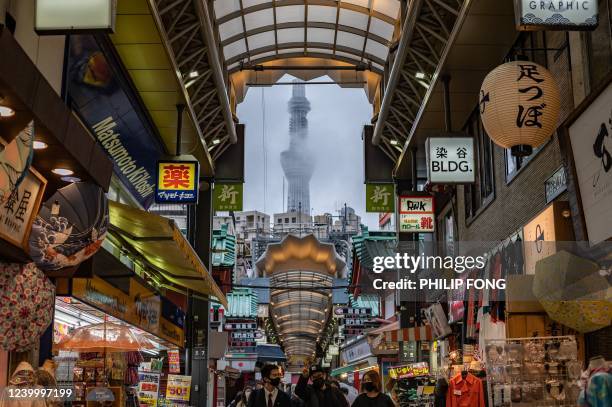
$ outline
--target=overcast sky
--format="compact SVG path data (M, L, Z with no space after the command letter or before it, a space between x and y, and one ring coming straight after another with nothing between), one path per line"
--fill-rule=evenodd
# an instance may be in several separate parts
M361 137L363 126L371 120L372 108L363 89L343 89L336 85L314 85L306 87L306 95L312 105L308 116L310 145L316 156L316 167L310 184L311 204L314 214L330 212L337 216L337 210L346 203L355 209L365 223L372 229L378 229L378 214L365 214L365 188L363 176L363 149ZM286 189L283 203L283 173L280 162L280 153L288 148L289 138L288 132L289 118L287 103L291 96L292 86L278 86L249 89L245 101L238 106L238 117L246 128L246 162L244 210L258 210L271 214L283 212L286 205ZM279 82L289 82L294 78L286 74ZM326 81L328 77L315 79Z

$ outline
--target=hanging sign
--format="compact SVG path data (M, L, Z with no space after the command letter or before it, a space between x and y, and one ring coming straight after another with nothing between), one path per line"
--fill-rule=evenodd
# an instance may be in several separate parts
M214 188L214 195L213 199L215 211L242 211L243 207L243 183L215 183Z
M31 229L32 223L38 212L47 182L40 174L30 167L27 174L18 187L12 190L10 194L0 205L0 238L24 250L29 250L29 236Z
M169 371L171 373L180 373L180 359L179 350L177 349L171 349L167 351L168 355L168 359Z
M334 307L334 317L340 318L344 317L359 316L369 316L372 312L372 308L358 307Z
M593 245L599 243L612 237L612 217L609 212L612 207L612 112L610 108L612 104L612 84L611 82L568 128L574 160L579 190L589 242Z
M422 362L408 365L392 367L389 368L389 377L393 379L403 379L429 375L429 367L427 362Z
M186 376L169 374L167 381L166 396L166 400L181 402L189 402L190 396L191 380L192 380L191 376Z
M431 196L399 196L400 203L399 214L399 224L400 232L417 233L435 232L435 226L434 198Z
M395 211L394 186L393 184L379 184L381 183L372 184L368 183L366 186L366 212L387 213Z
M35 31L39 34L46 34L73 33L81 31L90 31L99 30L105 32L113 32L115 25L116 6L117 0L35 0Z
M157 178L155 198L155 203L171 203L194 204L198 202L199 179L199 163L196 161L159 161L157 164Z
M522 31L545 30L592 30L596 28L598 24L598 0L515 0L515 13L517 29Z
M431 137L426 140L426 151L428 170L428 179L430 183L475 183L475 177L474 139L471 137Z

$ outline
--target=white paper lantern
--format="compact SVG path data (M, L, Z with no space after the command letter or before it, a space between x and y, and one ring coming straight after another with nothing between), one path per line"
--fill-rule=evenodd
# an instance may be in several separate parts
M513 155L520 156L530 155L533 148L541 145L549 139L557 127L560 107L560 98L557 84L551 73L544 67L529 61L512 61L499 66L489 73L484 80L480 90L479 105L483 125L490 138L498 145L504 148L510 148Z

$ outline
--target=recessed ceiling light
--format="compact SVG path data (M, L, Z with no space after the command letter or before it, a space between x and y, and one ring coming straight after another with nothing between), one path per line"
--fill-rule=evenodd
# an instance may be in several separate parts
M398 141L394 139L392 139L391 141L390 139L390 144L393 145L397 145L398 143Z
M40 141L34 141L33 143L33 147L35 150L39 150L46 149L48 146L48 144L44 142Z
M419 79L423 79L425 78L425 74L422 72L417 72L415 75L416 78Z
M212 142L213 145L218 145L220 142L220 140L218 139L214 139Z
M188 78L197 78L199 76L199 72L197 71L193 71L191 72L190 72L188 76L190 77Z
M15 111L11 108L7 106L3 105L0 104L0 118L7 118L12 117L15 115Z
M81 182L81 179L77 177L69 176L65 176L60 179L65 182L72 183Z
M51 171L55 174L62 176L69 176L74 174L74 172L72 170L64 168L55 168Z

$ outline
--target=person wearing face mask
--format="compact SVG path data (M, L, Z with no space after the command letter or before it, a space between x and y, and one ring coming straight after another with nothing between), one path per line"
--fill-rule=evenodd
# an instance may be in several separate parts
M338 388L331 386L327 379L327 371L317 367L310 368L306 365L299 379L295 389L295 394L305 402L306 407L350 407L345 397ZM308 384L309 379L312 380L312 385Z
M352 405L352 407L394 407L395 405L389 396L381 392L381 387L382 389L380 374L375 370L369 370L363 375L361 389L362 387L362 392L355 400Z
M248 407L291 407L291 398L285 393L278 389L282 376L282 374L279 366L268 364L261 369L261 373L263 385L262 389L254 390L248 400Z

